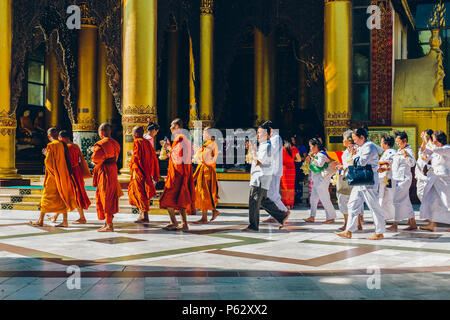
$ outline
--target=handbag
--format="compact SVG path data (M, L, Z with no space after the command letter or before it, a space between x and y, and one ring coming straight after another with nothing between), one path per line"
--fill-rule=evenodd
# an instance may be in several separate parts
M337 176L336 191L337 193L345 195L350 195L352 190L352 189L351 185L350 187L344 173L343 175L339 175Z
M348 172L346 178L349 186L366 186L375 184L374 178L374 174L371 165L361 166L357 165L357 161L360 159L358 157L354 159L354 165L348 167Z

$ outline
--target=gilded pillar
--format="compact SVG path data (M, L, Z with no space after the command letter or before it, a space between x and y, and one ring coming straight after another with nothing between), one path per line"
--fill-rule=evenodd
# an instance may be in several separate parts
M112 92L108 84L108 77L106 73L106 70L108 62L107 55L107 51L105 45L100 41L98 41L98 57L97 98L97 115L99 124L106 122L112 124L112 121L115 115Z
M194 122L198 120L198 114L196 98L195 77L195 66L193 53L192 40L189 34L189 126L188 124L189 129L194 129Z
M57 67L57 61L55 55L52 53L47 53L45 60L46 74L46 85L45 89L46 91L45 95L46 99L45 104L45 117L46 129L53 127L58 127L60 124L60 101L61 93L60 80L59 73Z
M126 155L132 148L133 142L132 131L133 127L137 125L146 126L149 121L157 122L156 91L157 83L157 0L124 0L124 17L123 30L124 40L123 51L123 112L122 117L123 131L123 168L120 170L121 174L120 179L123 181L129 181L129 165L130 157Z
M178 54L179 48L179 32L176 25L171 25L168 35L168 86L167 109L168 121L171 121L178 116L178 68L179 64L178 62L179 58Z
M262 121L269 120L273 120L275 103L275 36L274 32L267 36L264 35L259 29L255 28L254 35L254 75L255 79L254 84L254 111L256 118L253 126L258 126Z
M352 73L351 62L352 36L351 32L352 28L352 14L351 16L352 5L350 0L325 0L324 19L324 65L325 87L325 106L324 115L325 139L326 147L331 151L342 150L342 133L350 127L351 113L351 77Z
M200 15L200 100L199 118L202 122L202 126L212 126L214 122L213 106L214 102L213 94L214 84L214 76L213 72L214 66L213 57L214 35L214 17L213 12L214 8L214 0L201 0Z
M0 87L0 153L0 186L9 185L21 178L17 173L15 166L15 139L17 122L15 113L10 114L10 89L11 49L12 21L11 16L12 12L11 3L12 0L6 0L0 2Z
M90 162L90 157L92 153L90 149L98 139L96 117L97 105L97 50L98 28L95 20L92 16L85 3L80 6L81 12L81 28L79 32L78 47L78 100L76 122L72 125L74 140L80 147L83 155L89 164L92 166L94 165Z

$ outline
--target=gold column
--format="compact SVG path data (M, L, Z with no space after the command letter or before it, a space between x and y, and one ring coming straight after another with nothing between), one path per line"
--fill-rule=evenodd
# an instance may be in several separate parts
M108 62L107 55L107 51L105 45L100 41L98 41L98 60L97 95L97 109L98 123L100 124L106 122L111 124L114 117L115 113L113 102L113 97L110 88L108 84L108 77L106 73L106 70Z
M60 125L60 99L61 95L60 78L59 73L57 67L57 61L55 55L52 53L47 53L45 62L46 70L46 89L45 115L46 129Z
M91 152L90 149L98 139L97 134L96 112L97 96L97 50L98 28L95 20L92 16L86 4L80 4L81 14L81 28L79 32L78 45L78 98L76 123L72 125L74 140L80 147L83 155L91 166L90 159Z
M129 181L129 164L130 158L126 153L132 149L133 142L132 129L135 125L146 126L149 121L157 122L156 96L157 76L156 72L157 62L157 0L124 0L124 14L123 33L124 37L123 56L123 110L122 121L124 133L123 148L123 168L119 171L123 174L119 177L123 181Z
M15 166L15 139L17 122L15 113L10 115L10 84L11 54L11 45L12 25L11 12L12 14L11 0L0 1L0 12L1 16L0 21L0 84L1 88L0 93L0 177L0 186L6 185L21 178L17 173Z
M324 65L325 87L325 101L324 120L326 147L331 151L342 150L342 133L350 126L351 114L351 88L352 62L351 58L352 42L352 14L351 16L352 5L350 0L325 0L324 19Z
M254 75L255 79L254 84L254 110L256 117L254 124L254 126L258 126L262 121L269 120L273 120L274 115L275 97L275 36L274 32L267 36L264 35L259 29L255 28L254 31Z
M202 122L203 126L212 126L214 122L213 106L214 102L213 94L214 84L213 80L214 76L213 72L214 66L213 57L214 35L214 16L213 14L214 0L201 0L200 15L200 100L199 118Z
M194 122L198 120L198 114L196 98L195 77L195 66L193 53L192 40L189 34L189 122L188 126L190 130L194 128Z
M179 32L177 29L176 25L171 25L168 36L168 90L167 109L168 121L171 121L178 116L178 66L179 36Z

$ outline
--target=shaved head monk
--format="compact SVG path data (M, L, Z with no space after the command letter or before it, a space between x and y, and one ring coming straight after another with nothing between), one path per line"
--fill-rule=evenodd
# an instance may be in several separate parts
M186 216L186 209L195 208L195 188L193 178L193 174L191 162L191 144L189 140L182 132L183 125L182 120L177 118L171 122L170 129L174 138L171 147L168 143L164 146L170 150L169 162L165 187L160 199L160 208L164 208L168 210L172 222L163 229L167 230L176 230L180 229L185 231L189 229ZM175 210L179 210L182 218L182 227L179 226L175 214Z
M77 206L74 185L71 175L72 174L68 149L64 142L58 140L58 130L52 126L47 132L50 143L46 146L48 147L42 151L46 155L45 162L45 176L43 185L44 189L41 199L40 206L40 218L35 222L29 222L34 226L43 226L43 220L46 213L62 213L64 217L63 222L56 227L68 227L67 215L67 211L73 211Z
M143 138L144 134L144 129L140 126L134 127L132 132L134 140L132 154L131 153L130 169L131 179L128 188L129 201L130 205L137 207L140 215L136 223L144 223L149 222L148 214L150 201L151 198L156 195L156 190L153 181L157 182L159 179L159 167L154 163L158 161L154 150L149 140Z
M211 221L215 220L219 214L219 212L216 208L218 203L219 196L218 195L218 186L216 170L216 162L218 154L218 148L214 138L211 134L213 129L210 127L206 127L203 131L203 139L205 142L202 147L197 151L196 158L198 160L199 164L194 174L195 192L196 192L195 201L195 208L202 211L202 218L198 221L193 223L202 224L208 224L207 210L211 210L213 213Z
M77 204L77 208L80 216L80 218L72 223L77 224L84 224L87 222L84 214L84 210L87 210L91 204L91 203L85 189L84 178L90 178L91 174L88 165L81 152L79 146L71 141L70 136L68 131L63 130L59 132L58 139L63 142L67 144L70 159L70 163L72 167L72 176L76 193ZM58 216L58 212L55 216L50 218L51 221L56 222Z
M98 218L100 220L106 220L104 226L97 230L100 232L113 232L113 215L119 211L119 198L122 194L118 179L118 169L116 163L118 159L120 150L120 145L115 140L111 138L111 127L108 123L104 123L99 126L98 133L101 140L95 143L92 149L93 153L91 159L95 166L93 172L93 186L97 187L96 194L96 203Z

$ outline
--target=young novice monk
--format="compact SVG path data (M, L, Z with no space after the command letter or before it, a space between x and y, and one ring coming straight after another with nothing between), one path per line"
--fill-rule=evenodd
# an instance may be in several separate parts
M128 188L129 202L132 206L136 206L139 210L140 215L136 223L144 223L149 222L148 214L150 201L151 198L156 195L156 190L152 180L153 179L156 183L159 179L159 175L152 161L156 156L151 144L147 139L143 138L144 130L140 125L133 128L133 139L134 137L132 156L131 154L130 169L131 179Z
M84 158L78 145L74 143L70 140L70 135L65 129L59 132L58 140L66 143L69 152L70 164L72 168L72 176L74 184L77 203L77 207L79 214L80 218L72 223L77 224L86 224L86 219L84 215L84 210L88 209L91 203L85 189L84 179L91 177L91 175L86 161ZM59 213L56 213L53 217L49 218L52 222L56 222L58 217Z
M194 223L201 224L207 224L208 222L207 213L210 209L213 213L211 221L215 220L220 213L216 209L219 197L218 194L218 186L216 170L216 161L218 154L218 148L216 143L210 133L211 129L212 128L208 127L203 130L203 139L206 141L198 152L196 156L200 162L194 174L195 192L195 208L202 211L202 218Z

